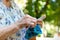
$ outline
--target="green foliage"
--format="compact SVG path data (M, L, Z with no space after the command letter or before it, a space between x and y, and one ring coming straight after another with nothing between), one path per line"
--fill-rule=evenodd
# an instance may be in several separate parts
M47 22L46 21L51 23L52 19L54 22L52 24L56 25L60 25L60 0L26 0L29 2L26 3L27 5L25 9L29 12L25 12L32 16L38 18L43 14L46 14L47 18L43 21ZM45 2L45 5L42 4ZM58 24L58 22L59 22L59 23Z
M42 15L45 14L46 14L46 19L43 21L48 22L50 22L48 23L55 25L53 26L58 26L59 29L57 30L60 30L60 0L26 0L28 1L27 4L26 8L25 9L29 12L25 12L32 16L38 18ZM49 36L53 37L53 33L51 33L52 31L53 30L49 31L47 33L47 37L51 37ZM53 31L53 32L54 32L55 31Z

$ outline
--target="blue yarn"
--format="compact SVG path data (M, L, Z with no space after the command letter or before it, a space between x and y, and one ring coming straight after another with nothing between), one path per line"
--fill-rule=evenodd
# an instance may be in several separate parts
M42 34L41 26L38 24L33 28L30 27L26 32L25 38L28 39L29 39L34 36L37 36L38 34Z

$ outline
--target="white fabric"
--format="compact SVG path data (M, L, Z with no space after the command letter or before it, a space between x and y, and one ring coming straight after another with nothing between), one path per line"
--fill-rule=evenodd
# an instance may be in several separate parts
M21 19L24 15L24 12L23 14L22 10L19 9L17 5L16 7L16 5L13 1L12 6L13 7L7 8L1 1L0 4L0 29L1 27L5 28L3 27L8 26L13 23L16 22L16 21ZM9 40L13 39L14 40L26 40L24 37L26 32L26 28L22 28L24 29L20 29L17 33L12 35L12 36L8 38ZM18 35L19 33L19 37ZM23 36L22 37L22 35L23 35Z

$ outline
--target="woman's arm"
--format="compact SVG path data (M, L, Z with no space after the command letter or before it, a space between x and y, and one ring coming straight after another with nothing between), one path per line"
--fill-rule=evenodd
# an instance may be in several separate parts
M11 35L15 33L21 28L22 28L22 26L27 24L29 27L29 25L33 25L37 22L36 19L32 18L29 16L25 16L25 17L20 20L19 22L19 19L16 23L9 26L8 27L0 28L0 40L3 40Z
M30 17L24 18L21 21L18 21L15 23L7 27L0 28L0 40L3 40L11 35L15 33L20 29L23 28L23 25L26 25L27 24L29 26L29 25L34 25L34 23L37 21L35 19L31 19ZM31 23L34 22L34 23ZM30 20L29 19L30 19ZM32 21L32 22L31 21Z
M19 27L15 24L13 24L7 27L1 28L0 29L0 40L3 40L9 36L15 33L19 30Z

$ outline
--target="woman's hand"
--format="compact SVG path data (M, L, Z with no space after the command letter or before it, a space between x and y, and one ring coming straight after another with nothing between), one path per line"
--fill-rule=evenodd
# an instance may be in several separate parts
M29 26L34 27L35 26L37 22L36 18L34 18L28 15L25 15L22 19L18 21L18 26L19 24L20 28L24 27L28 27Z

